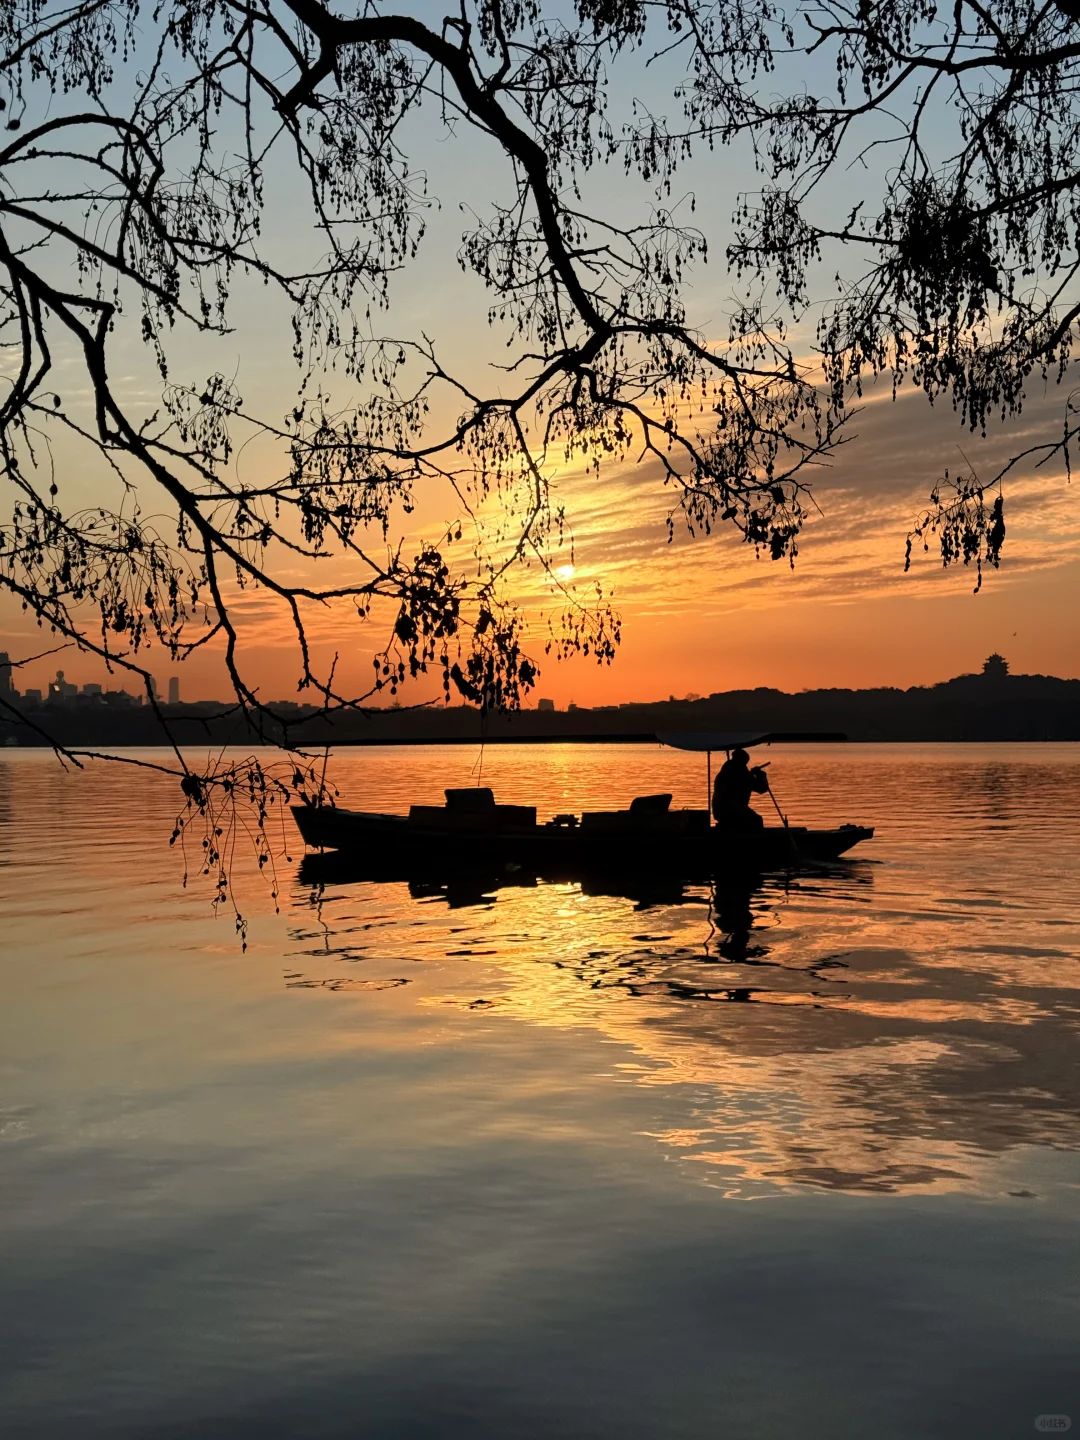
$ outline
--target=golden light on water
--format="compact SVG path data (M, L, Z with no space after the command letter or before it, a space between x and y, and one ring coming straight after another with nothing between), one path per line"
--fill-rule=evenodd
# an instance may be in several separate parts
M965 747L962 754L894 747L778 747L770 757L793 814L808 821L873 820L881 837L845 867L744 888L691 886L642 892L493 874L464 889L340 878L316 887L282 869L288 943L275 945L269 916L243 959L235 954L229 917L198 916L202 964L162 976L169 1011L196 1009L201 989L230 990L237 1015L250 1002L275 1025L238 1035L231 1024L198 1050L254 1062L281 1053L284 998L310 1026L284 1044L351 1055L361 1033L366 1054L406 1056L434 1042L491 1055L507 1096L532 1097L566 1083L558 1066L549 1075L502 1073L503 1058L521 1051L585 1056L597 1042L613 1051L603 1069L637 1094L627 1126L698 1182L745 1199L798 1186L859 1193L1000 1192L1006 1156L1046 1144L1072 1150L1080 1137L1080 1109L1056 1059L1076 1040L1071 1000L1077 972L1069 847L1060 842L1080 824L1076 761L1071 747L1012 747L1008 763L995 747ZM106 930L111 876L151 882L131 855L151 856L172 815L172 795L146 796L134 812L125 776L99 768L75 778L22 751L9 762L8 801L25 823L44 806L63 816L64 880ZM692 804L700 784L698 757L651 746L503 747L484 752L484 779L502 800L577 811L660 790ZM462 750L348 752L330 761L344 804L395 811L468 777L476 755ZM109 982L146 989L151 975L134 956L127 971L110 961ZM999 870L1000 835L1016 824L1028 845ZM583 1126L606 1093L591 1081L575 1102ZM1052 817L1055 861L1033 841L1038 817ZM122 1017L105 1004L97 1029L117 1045ZM177 923L201 902L191 889L166 912ZM165 866L154 881L154 914L161 919L161 888L177 882ZM260 911L255 877L243 882L245 910ZM947 863L937 833L952 837ZM537 1124L529 1099L521 1124ZM323 1012L331 997L348 1010Z

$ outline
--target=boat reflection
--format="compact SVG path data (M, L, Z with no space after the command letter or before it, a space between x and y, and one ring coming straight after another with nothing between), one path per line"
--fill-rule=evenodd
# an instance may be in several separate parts
M749 897L763 889L764 877L755 872L736 873L714 881L706 868L699 873L676 875L631 869L564 869L541 872L510 864L503 867L447 864L437 868L403 867L341 851L328 851L305 854L299 869L300 884L315 888L362 883L404 883L413 899L441 899L453 910L492 903L498 892L537 888L541 885L575 885L585 897L605 897L629 900L639 912L656 907L703 903L701 889L712 887L718 927L731 932L730 942L735 950L746 949L753 918ZM830 866L824 863L806 867L805 872L784 872L789 878L796 873L828 874ZM849 869L843 862L832 862L832 871Z
M449 911L488 910L500 899L535 891L537 907L558 905L567 888L580 900L621 900L629 902L626 915L696 908L703 922L698 943L676 948L680 962L723 966L725 978L741 981L741 966L764 966L789 975L792 965L770 955L769 932L775 928L777 903L805 885L854 885L867 882L872 869L863 862L837 861L811 864L786 872L731 871L720 877L698 875L681 877L630 870L580 870L543 874L512 865L499 870L471 865L403 872L399 866L336 851L305 855L298 876L325 927L324 899L339 886L388 885L411 900L445 905ZM587 950L579 957L568 957L565 947L555 943L551 956L561 969L579 967L582 981L594 991L615 986L638 996L661 989L675 998L747 1002L776 997L773 989L747 983L711 984L712 975L665 974L674 952L648 944L650 936L615 937L609 920L598 917L593 938L613 947ZM349 947L328 946L328 953L359 960ZM817 981L819 968L811 963L799 972ZM624 948L626 937L636 942L630 954ZM328 941L332 927L321 932Z

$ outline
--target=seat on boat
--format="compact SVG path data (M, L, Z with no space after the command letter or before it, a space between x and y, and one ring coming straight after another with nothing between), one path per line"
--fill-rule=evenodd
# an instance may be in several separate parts
M492 788L485 787L471 787L469 788L449 788L444 790L446 801L446 808L457 813L485 813L493 811L496 807Z
M630 804L629 810L631 814L644 813L663 813L669 810L672 797L671 793L662 793L635 797Z
M465 789L445 789L446 807L419 805L410 806L408 820L414 826L451 832L483 833L536 828L536 806L496 805L492 789L486 787L472 787Z

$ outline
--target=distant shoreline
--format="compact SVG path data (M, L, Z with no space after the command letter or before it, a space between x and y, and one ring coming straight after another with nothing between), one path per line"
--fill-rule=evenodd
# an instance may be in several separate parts
M469 705L336 711L332 713L286 701L269 705L273 718L261 717L262 735L252 712L212 702L161 705L173 742L182 745L241 745L288 742L302 748L333 746L542 743L609 744L650 743L659 733L707 731L754 736L772 732L837 732L853 743L1080 741L1080 681L1040 675L1011 675L1001 658L992 656L982 674L963 675L930 687L816 690L793 693L765 688L715 693L705 697L558 711L551 707L482 714ZM127 697L79 696L28 707L22 721L6 711L0 722L0 745L41 746L51 743L86 748L158 745L163 733L154 710Z

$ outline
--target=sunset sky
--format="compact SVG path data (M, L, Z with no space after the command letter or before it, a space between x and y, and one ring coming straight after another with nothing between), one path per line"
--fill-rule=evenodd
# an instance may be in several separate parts
M981 594L973 594L974 570L942 570L937 555L917 553L910 573L902 573L906 528L941 464L959 461L958 443L977 466L1003 451L962 433L950 413L931 412L918 395L898 400L874 399L854 423L860 431L814 488L823 513L809 525L794 570L755 555L730 535L691 538L679 530L669 546L665 533L666 495L646 467L626 469L600 482L582 476L563 482L574 523L573 583L587 589L596 578L612 589L623 623L623 642L614 666L601 668L588 661L545 662L536 695L591 705L764 685L791 690L821 686L926 684L976 668L992 649L1005 654L1014 670L1080 676L1080 620L1075 600L1080 576L1080 522L1073 489L1059 471L1007 483L1008 540L1001 570L988 572ZM255 594L240 600L249 669L271 698L291 698L295 691L295 654L279 609ZM178 673L187 700L226 694L220 661L212 654L199 654L176 672L165 656L150 662L162 689L169 674ZM314 627L324 653L341 648L340 673L361 683L369 673L374 628L348 653L333 616ZM43 687L59 665L77 682L105 679L99 666L66 652L20 670L17 685ZM9 613L2 642L15 658L49 647L47 639ZM1030 424L1052 422L1057 396L1031 410ZM536 624L537 651L544 631Z
M795 569L756 556L729 533L690 539L677 519L674 543L667 542L665 519L671 500L653 465L623 461L597 477L553 463L554 488L573 529L573 551L557 557L564 578L586 594L600 581L623 620L623 645L611 669L583 660L544 663L535 696L593 705L762 685L784 688L931 683L975 668L992 649L1005 654L1014 670L1080 676L1080 626L1075 599L1080 572L1080 516L1060 462L1036 474L1019 470L1006 483L1006 560L974 596L975 573L961 568L943 573L933 550L903 574L904 537L937 478L971 463L982 477L1025 445L1060 431L1068 385L1030 394L1022 420L984 438L968 435L947 405L932 411L920 395L870 392L849 428L852 439L814 481L819 511L806 527ZM482 212L506 187L505 160L475 135L449 136L436 125L415 130L415 164L425 173L433 205L421 254L392 282L390 310L375 322L393 335L429 334L466 374L489 386L501 384L491 366L507 362L503 336L486 326L487 295L455 260L466 210ZM197 381L216 370L233 377L249 407L277 419L292 405L298 379L289 352L288 313L260 285L239 281L234 306L234 333L222 339L175 333L172 373ZM703 154L679 176L685 191L670 202L686 211L695 196L694 222L709 237L712 260L690 272L685 292L690 321L711 336L723 334L736 283L724 267L723 247L736 194L759 183L744 152ZM295 698L298 663L285 618L266 595L249 593L238 601L247 674L265 698ZM316 658L326 667L336 652L342 685L362 689L385 636L385 614L360 627L341 611L311 617ZM98 459L58 436L53 445L62 503L70 509L117 501L117 487ZM113 377L133 411L149 414L160 402L161 385L130 319L114 350ZM269 196L269 242L287 259L310 259L315 239L309 216L284 190ZM146 654L160 687L176 672L186 700L227 694L221 656L208 648L176 671L162 651ZM644 193L615 166L595 172L588 202L605 217L639 215ZM59 666L77 683L107 680L100 665L69 650L18 669L15 684L43 688ZM17 661L54 644L9 603L0 612L0 645ZM431 491L401 526L409 541L440 536L455 513L448 494ZM517 584L533 618L532 651L543 660L544 614L556 605L533 573ZM76 356L59 354L55 381L69 406L86 402ZM246 477L280 468L280 457L256 442L238 454L235 469ZM793 331L795 348L810 356L816 311ZM613 95L617 110L647 78L639 66ZM317 567L322 582L349 576L349 563L337 558ZM848 204L855 193L842 175L822 203ZM675 73L670 63L646 82L669 90ZM334 383L342 404L359 398L338 376ZM421 683L402 699L421 700L439 692ZM148 491L143 510L154 515L157 503Z

